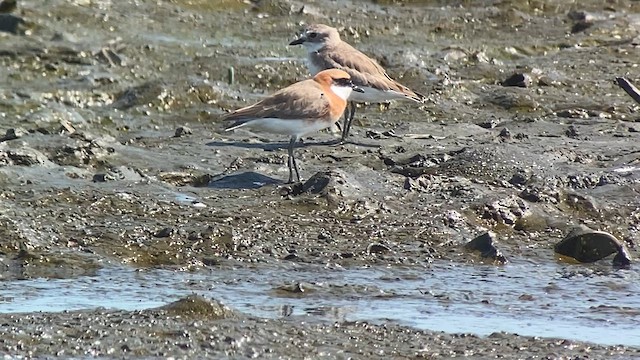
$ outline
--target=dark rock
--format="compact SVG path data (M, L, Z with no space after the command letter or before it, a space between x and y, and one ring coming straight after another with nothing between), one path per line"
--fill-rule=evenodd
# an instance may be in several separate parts
M178 127L175 131L174 137L181 137L186 135L190 135L194 132L191 129L185 126L181 126L183 127Z
M11 165L25 166L44 165L52 165L45 155L38 151L34 149L26 147L15 149L0 149L0 166Z
M383 134L377 131L372 130L368 130L365 132L365 136L370 139L378 140L383 138Z
M12 140L17 139L22 137L28 133L27 131L21 128L10 128L12 129L7 129L4 136L0 138L0 142Z
M392 250L388 247L382 244L377 243L373 243L368 245L367 249L367 253L369 254L378 253L386 253L391 251Z
M517 73L504 80L501 84L504 86L528 87L532 84L532 80L531 77L527 74L521 73Z
M518 171L513 174L511 178L508 182L513 185L526 185L528 181L529 181L531 177L528 171L527 171L523 169L519 169Z
M566 131L565 132L566 137L575 138L579 136L579 134L576 127L574 125L570 125Z
M112 178L110 178L108 174L104 173L97 173L96 175L95 173L92 179L93 182L105 182L109 180L112 180Z
M327 171L319 172L314 175L302 185L301 193L308 193L320 195L328 200L329 203L335 203L346 198L359 198L362 187L356 180L341 169L332 169Z
M506 127L502 129L499 134L500 137L506 139L511 138L511 133Z
M165 238L169 237L173 234L175 233L175 229L171 227L167 227L160 230L154 234L154 237L159 238Z
M595 231L585 226L581 225L574 228L566 235L564 239L555 245L554 250L558 254L572 258L581 263L589 263L597 261L615 253L614 262L614 266L628 266L630 263L630 258L623 245L616 237L608 233L600 231Z
M290 261L296 261L300 260L300 258L297 254L293 253L290 253L288 254L282 258L283 260Z
M25 20L20 17L9 14L0 14L0 32L5 32L10 33L16 35L23 34L25 29L25 24L26 24Z
M584 11L572 10L567 13L567 17L571 20L576 21L584 21L588 19L589 19L593 18Z
M390 172L400 174L408 177L415 178L428 174L433 174L437 169L437 165L442 162L447 160L448 154L441 160L434 158L428 158L421 154L415 154L413 156L399 159L395 159L381 154L381 156L385 165L390 166Z
M585 20L581 21L575 22L571 29L571 33L576 33L581 32L593 26L593 22Z
M496 118L493 118L486 121L478 123L477 125L483 128L488 129L492 129L499 125L501 122L500 120Z
M503 264L508 261L504 255L494 246L494 242L496 238L496 234L492 232L488 231L480 235L464 245L466 249L474 251L479 251L483 258L489 258L498 263Z

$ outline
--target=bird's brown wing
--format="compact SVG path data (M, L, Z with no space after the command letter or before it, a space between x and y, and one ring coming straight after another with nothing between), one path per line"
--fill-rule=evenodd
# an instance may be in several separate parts
M409 98L416 101L421 102L425 99L424 95L415 92L391 78L387 73L384 68L375 61L350 45L346 43L341 43L340 46L335 46L319 53L312 54L311 61L315 61L322 68L335 68L343 70L349 74L356 85L374 87L383 90L391 90L403 93Z
M237 110L223 116L221 120L228 121L235 121L230 125L229 129L236 128L251 120L263 118L298 119L303 119L326 118L330 112L330 105L326 95L315 81L311 80L305 80L280 90L257 103Z

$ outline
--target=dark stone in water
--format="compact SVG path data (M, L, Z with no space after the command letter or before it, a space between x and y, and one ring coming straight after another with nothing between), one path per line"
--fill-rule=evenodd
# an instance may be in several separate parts
M626 267L630 265L630 257L620 240L608 233L600 231L595 231L585 226L581 225L572 229L563 240L556 244L554 248L556 253L572 258L581 263L591 263L602 259L615 253L616 255L613 261L614 266Z
M472 240L465 245L466 249L480 252L483 258L490 258L496 262L502 264L506 263L508 261L504 255L493 244L496 237L495 233L491 232L485 232Z

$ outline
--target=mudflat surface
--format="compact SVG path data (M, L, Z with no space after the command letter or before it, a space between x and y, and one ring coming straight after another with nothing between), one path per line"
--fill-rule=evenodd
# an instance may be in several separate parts
M576 224L611 233L623 243L634 260L640 222L640 107L612 81L622 75L636 83L640 4L636 2L558 4L554 1L475 2L399 1L167 1L52 0L45 2L20 2L15 13L0 16L0 140L0 320L0 353L26 357L176 357L389 358L632 358L640 356L640 273L635 259L627 269L613 268L609 258L588 265L559 261L552 249ZM378 60L394 78L429 97L426 103L394 102L389 107L370 104L359 107L349 144L330 145L338 136L325 131L304 139L296 153L302 176L325 184L301 193L298 187L286 185L286 138L241 131L226 133L217 118L225 112L257 101L266 94L307 77L303 49L286 46L307 22L335 25L345 40ZM503 264L465 249L464 244L488 230L495 232L495 245L508 261ZM525 87L502 85L512 74L525 74ZM197 308L158 308L179 299ZM203 298L184 298L194 292Z

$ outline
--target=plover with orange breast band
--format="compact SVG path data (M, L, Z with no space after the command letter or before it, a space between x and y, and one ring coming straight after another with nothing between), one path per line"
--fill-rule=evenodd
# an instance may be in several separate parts
M330 127L339 120L346 108L347 100L353 91L358 92L364 91L354 85L349 74L344 71L335 69L330 69L318 72L312 79L303 80L278 91L257 103L234 111L223 116L222 121L234 121L225 131L229 131L244 127L267 132L291 136L288 149L288 164L289 174L288 183L292 183L294 171L298 182L300 178L299 172L294 155L294 146L301 136Z
M425 101L425 96L415 92L391 78L384 69L373 59L341 40L338 30L327 25L317 24L308 26L296 40L292 41L289 45L303 45L307 50L309 71L314 75L324 70L333 68L343 70L349 74L354 84L362 89L362 93L352 93L349 99L349 113L345 113L345 117L341 140L346 141L356 110L355 102L384 102L397 99L408 99L421 103Z

